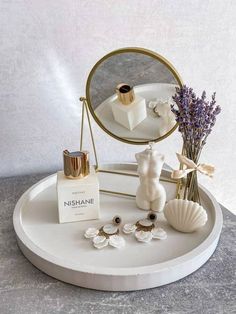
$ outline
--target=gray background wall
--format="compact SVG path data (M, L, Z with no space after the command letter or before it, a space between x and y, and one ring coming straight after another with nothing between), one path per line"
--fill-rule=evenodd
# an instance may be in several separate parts
M79 144L80 108L78 100L79 96L84 95L87 75L96 61L111 50L127 46L136 46L145 47L160 53L172 62L186 83L200 92L203 88L210 94L217 90L217 98L223 109L214 130L202 155L202 162L214 163L218 171L213 181L202 176L201 180L225 206L232 209L236 208L235 184L236 136L236 116L235 112L236 86L236 1L224 0L178 0L161 1L155 0L131 0L127 1L103 0L98 1L76 0L42 0L26 1L1 0L0 5L0 127L0 176L9 176L56 170L61 167L61 153L64 148L77 149ZM94 125L99 157L101 161L134 160L134 153L142 147L129 146L112 140ZM177 132L158 145L159 150L166 154L166 161L177 168L175 152L180 150L181 140Z

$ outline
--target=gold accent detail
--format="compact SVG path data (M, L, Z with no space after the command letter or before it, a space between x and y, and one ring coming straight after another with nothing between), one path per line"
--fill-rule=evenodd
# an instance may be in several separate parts
M84 117L86 112L86 114L89 127L90 135L92 143L95 160L95 170L98 171L98 160L96 150L95 141L93 135L92 129L91 122L89 114L88 106L86 98L82 97L80 97L80 101L82 102L82 117L81 122L80 139L80 149L82 152L83 148L83 144L84 126Z
M141 231L147 231L145 232L150 231L156 226L153 224L149 226L144 226L139 223L139 221L137 221L135 225L136 225L137 229L135 230L139 231L143 230Z
M109 194L113 194L119 196L130 197L135 198L136 196L132 194L130 194L119 192L107 190L100 189L99 191L102 193Z
M124 105L129 105L134 101L135 97L133 87L129 86L128 84L122 83L118 85L117 84L116 91L117 95L120 102Z
M86 85L86 94L87 104L90 112L97 124L109 135L114 138L118 140L129 144L138 145L144 145L148 144L151 140L143 140L139 142L134 141L129 139L119 137L119 136L114 134L107 129L100 121L97 117L93 109L90 96L90 86L93 75L96 70L102 62L112 56L123 53L135 52L144 54L154 58L166 66L171 72L180 86L182 88L183 83L181 78L177 71L171 63L166 59L160 55L150 50L136 47L127 47L129 48L124 48L113 51L109 53L99 60L94 66L89 74ZM174 127L164 135L151 141L156 142L163 140L176 130L178 123Z
M66 149L64 152L63 150L64 168L64 172L65 176L71 179L80 179L87 176L89 173L89 153L85 151L70 152Z
M99 169L98 172L100 172L114 174L128 176L135 177L139 177L139 175L137 174L133 174L128 172L116 171L111 170ZM160 177L160 181L164 182L173 183L177 183L178 181L179 180Z

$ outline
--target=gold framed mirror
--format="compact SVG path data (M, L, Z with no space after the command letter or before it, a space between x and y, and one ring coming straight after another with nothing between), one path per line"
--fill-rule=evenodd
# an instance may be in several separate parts
M89 74L86 85L86 98L89 110L98 125L108 134L112 137L120 141L131 144L140 145L161 141L172 133L177 127L174 117L170 109L171 100L177 86L182 86L182 79L172 64L159 54L143 48L123 48L109 53L99 60L94 66Z

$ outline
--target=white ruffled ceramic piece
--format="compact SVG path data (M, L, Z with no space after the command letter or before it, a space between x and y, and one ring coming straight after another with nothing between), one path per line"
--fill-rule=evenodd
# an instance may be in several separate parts
M127 223L129 224L125 224L123 227L123 231L125 234L129 234L134 233L137 228L135 224Z
M109 245L110 245L116 248L120 249L124 247L125 246L125 242L124 238L118 235L113 235L109 237Z
M136 231L135 234L136 239L140 242L142 242L147 243L151 241L153 236L152 237L152 233L150 231L146 231L140 230L141 231Z
M165 99L159 99L153 100L148 103L148 107L151 109L153 109L156 114L157 112L159 117L160 116L164 118L169 121L175 121L175 116L173 112L171 110L172 98L164 100Z
M111 235L117 232L118 228L118 227L112 224L107 224L103 226L103 230L106 234Z
M158 102L156 101L149 101L148 106L151 110L152 109L156 108Z
M141 219L143 220L139 220L138 223L143 226L145 227L149 227L154 223L148 219Z
M109 240L104 236L97 236L93 238L93 244L95 248L100 249L101 249L107 246L109 242Z
M195 202L179 199L175 199L168 202L165 207L164 212L165 217L170 225L175 229L179 231L189 233L195 231L206 224L208 218L205 210L202 206Z
M157 228L152 229L151 234L152 232L153 239L165 240L167 238L167 234L164 229L156 227Z
M85 238L93 238L98 235L99 231L98 229L94 228L89 228L85 231L85 235L84 233Z

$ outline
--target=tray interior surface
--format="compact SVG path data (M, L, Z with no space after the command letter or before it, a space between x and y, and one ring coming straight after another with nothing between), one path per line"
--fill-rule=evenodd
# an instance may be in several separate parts
M125 248L119 250L110 247L100 250L95 249L92 245L91 240L85 239L83 235L85 230L89 227L99 227L111 221L113 216L118 214L122 217L123 223L134 222L141 218L146 217L147 212L136 208L135 199L130 197L123 197L101 193L100 195L101 209L101 219L88 221L59 224L58 220L56 186L56 174L48 185L46 181L30 196L21 209L21 224L24 231L28 238L40 249L48 254L61 263L71 264L79 269L81 265L90 267L96 271L103 268L125 268L142 267L154 265L169 261L181 256L191 251L200 245L209 236L214 224L214 210L211 203L202 203L208 214L208 221L206 225L198 231L191 234L185 234L176 231L169 226L164 217L163 213L158 214L158 218L159 226L165 229L168 235L167 239L162 241L158 240L152 240L149 244L140 243L135 240L134 235L124 235L126 242ZM107 173L99 173L100 184L100 188L135 194L136 189L138 185L138 178L134 177L125 177ZM175 184L169 183L163 183L167 191L167 199L173 198L175 193Z

